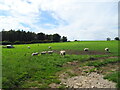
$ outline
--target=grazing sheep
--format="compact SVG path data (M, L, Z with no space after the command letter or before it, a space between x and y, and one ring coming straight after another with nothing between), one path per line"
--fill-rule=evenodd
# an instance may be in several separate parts
M65 56L66 52L67 51L62 50L61 52L60 50L60 55L63 56Z
M30 49L30 46L28 46L28 49Z
M84 48L84 51L89 51L89 48Z
M36 53L32 53L32 56L38 55L39 53L37 51Z
M109 48L105 48L105 51L109 52Z
M48 48L51 49L53 47L49 46Z
M14 48L13 45L8 45L5 47L10 48Z
M54 52L52 51L48 51L48 54L52 54Z
M41 54L42 55L47 53L47 51L42 51Z

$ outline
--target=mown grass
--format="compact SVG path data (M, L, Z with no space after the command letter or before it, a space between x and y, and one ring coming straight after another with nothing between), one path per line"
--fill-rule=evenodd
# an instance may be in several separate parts
M12 49L3 48L2 51L2 59L3 67L2 65L3 75L2 82L3 88L12 88L16 87L25 88L35 87L44 88L49 88L49 84L52 83L60 83L57 76L56 77L56 73L64 69L62 66L63 64L67 62L76 60L81 61L86 61L91 57L96 57L94 58L100 57L117 56L118 54L118 41L83 41L79 42L75 42L57 43L53 43L37 44L33 44L17 45L13 45L16 47ZM45 55L31 56L31 53L36 52L40 52L44 50L48 50L48 46L52 46L52 49L57 50L69 49L72 50L78 50L83 51L83 49L87 47L91 49L90 50L100 51L104 52L104 48L106 47L110 48L111 52L111 55L68 55L68 54L64 57L62 57L59 55L55 53L52 55ZM32 49L28 49L27 46L30 46L31 48Z

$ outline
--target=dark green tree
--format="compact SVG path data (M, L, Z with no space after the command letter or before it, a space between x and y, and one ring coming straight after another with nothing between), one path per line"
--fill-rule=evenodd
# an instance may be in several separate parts
M60 42L61 38L62 37L58 34L53 34L53 42Z
M17 31L10 29L12 30L6 31L3 29L2 32L0 32L2 35L2 42L3 42L7 44L8 43L13 43L17 44L24 43L32 43L30 42L34 43L47 42L58 42L63 41L63 42L67 41L67 37L63 36L61 40L61 36L58 34L57 33L52 35L53 34L48 35L48 34L41 33L43 32L37 34L33 32L28 31L28 32L21 30L17 30Z
M45 37L46 40L48 40L52 41L53 39L53 35L50 34L49 36L48 33Z
M63 36L61 40L63 42L67 42L67 37Z
M45 40L45 34L43 33L38 33L37 35L37 39L40 40Z

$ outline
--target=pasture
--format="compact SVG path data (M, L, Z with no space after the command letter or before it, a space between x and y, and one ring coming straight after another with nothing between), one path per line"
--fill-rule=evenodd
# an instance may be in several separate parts
M50 84L54 83L56 84L60 84L61 82L59 79L59 73L66 70L67 69L73 67L69 66L65 67L64 65L68 62L72 62L77 61L82 63L76 65L80 67L85 66L95 66L95 67L98 71L102 68L99 67L105 66L112 63L116 63L119 61L118 58L118 41L78 41L76 42L54 43L48 43L34 44L30 44L14 45L15 48L2 48L2 72L3 70L2 82L3 88L50 88ZM31 56L32 53L35 52L49 51L48 47L51 46L53 51L55 52L51 55L47 54L45 55ZM112 80L109 74L105 78L117 83L117 74L120 72L114 71L113 74L115 75L110 75L113 77ZM60 56L59 53L60 50L66 50L66 54L65 57ZM109 53L104 50L106 47L110 49L110 53ZM87 52L83 51L84 49L85 48L89 48L89 51ZM57 88L61 88L65 86L62 84ZM117 58L106 58L108 57L115 57ZM94 71L94 69L92 70L86 72L90 72ZM31 48L29 49L26 47L30 46ZM95 59L95 61L90 59ZM98 59L104 59L102 60L98 61L100 60Z

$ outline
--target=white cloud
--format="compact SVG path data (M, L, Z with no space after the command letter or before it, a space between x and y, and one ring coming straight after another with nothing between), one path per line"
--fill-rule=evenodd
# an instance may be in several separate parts
M118 14L117 12L118 6L118 0L61 0L63 1L57 0L5 0L2 2L0 2L0 10L9 10L8 14L10 14L10 16L0 16L0 29L4 28L7 29L15 29L32 30L36 32L53 33L59 33L59 34L67 36L69 40L76 39L87 40L104 39L107 37L113 37L117 36L118 31L115 29L113 29L117 27ZM56 19L60 21L58 22L61 24L57 27L50 29L44 28L39 25L34 24L37 23L39 19L38 20L38 16L40 16L40 9L42 10L46 10L54 12L52 15ZM55 26L49 23L46 23L45 26L49 26L53 27ZM64 25L64 22L59 20L65 20L64 21L68 23ZM28 25L28 26L21 25L21 23L24 23Z

